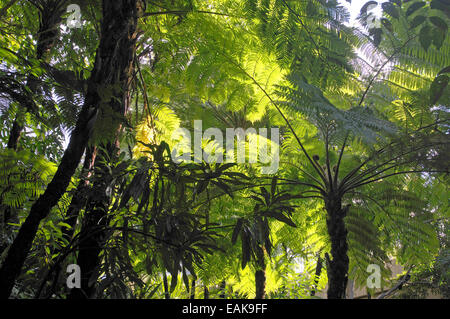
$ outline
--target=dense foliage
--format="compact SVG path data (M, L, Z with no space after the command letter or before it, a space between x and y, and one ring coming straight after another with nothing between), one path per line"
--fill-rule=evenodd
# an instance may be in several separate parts
M350 298L355 288L379 297L424 298L432 293L442 298L450 297L449 197L450 69L449 0L401 0L353 2L359 8L357 20L350 20L348 6L335 0L184 0L162 1L136 0L0 0L0 217L0 298L229 298ZM244 158L224 147L217 134L206 134L210 127L226 136L229 129L244 129L247 134L232 139L230 146L246 150ZM67 265L80 265L82 286L73 288L67 286ZM368 266L373 263L381 268L381 287L367 288ZM191 136L193 143L181 143L180 130ZM392 264L400 264L404 273L392 275ZM255 145L268 145L264 152L251 153ZM276 162L275 171L267 168ZM277 140L274 128L280 128Z

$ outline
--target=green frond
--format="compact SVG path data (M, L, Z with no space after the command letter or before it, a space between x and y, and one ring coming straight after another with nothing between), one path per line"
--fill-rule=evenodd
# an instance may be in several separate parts
M16 208L21 206L27 201L33 200L43 193L45 187L52 177L56 170L56 165L46 160L41 156L37 156L29 151L24 150L17 152L13 150L5 149L0 152L0 166L1 196L0 201L5 205Z

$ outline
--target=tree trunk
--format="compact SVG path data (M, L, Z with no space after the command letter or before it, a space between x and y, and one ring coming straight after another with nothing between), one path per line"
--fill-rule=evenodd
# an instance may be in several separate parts
M96 177L93 187L91 191L91 195L85 211L81 230L79 238L78 253L77 263L82 271L81 276L81 289L73 288L68 298L73 299L94 298L96 287L96 271L100 261L99 257L106 240L107 214L110 202L110 198L106 193L106 189L111 181L111 177L108 173L108 167L102 162L107 155L102 152L98 154L99 159L94 168L94 173Z
M19 124L20 120L16 117L11 128L9 135L7 146L7 148L17 150L22 130L23 130L23 126Z
M95 147L88 147L86 150L85 158L83 166L83 171L78 185L72 197L71 202L67 211L65 221L72 228L67 228L65 227L62 229L63 237L70 242L73 236L80 211L84 206L86 199L86 194L88 189L89 183L89 179L91 176L95 161L97 151Z
M72 133L69 144L54 176L46 190L32 206L29 214L19 231L16 238L11 246L0 270L0 298L8 298L10 294L16 279L20 273L26 257L29 252L40 223L43 218L47 217L52 207L55 206L66 190L83 154L93 129L101 99L98 93L99 88L120 84L122 88L129 84L122 82L129 78L125 75L129 72L130 60L124 61L124 54L132 56L135 39L129 39L129 31L134 31L137 23L136 4L137 0L103 0L103 19L100 43L97 53L93 71L89 80L85 102L78 118L75 128Z
M81 289L74 288L67 298L75 299L93 298L95 294L97 274L95 273L99 264L100 260L99 256L106 240L105 235L105 229L107 225L107 212L109 204L109 199L104 192L98 192L103 188L97 184L96 190L92 193L96 198L89 203L86 209L80 236L79 252L78 254L77 263L80 267L81 271Z
M320 255L320 253L318 256L315 273L314 285L312 290L310 294L311 296L315 296L317 289L317 287L321 273L322 269L322 259Z
M190 299L195 299L196 287L196 278L193 278L191 282L191 288L190 295Z
M108 221L107 213L111 200L106 191L112 180L106 162L116 159L120 152L118 137L121 130L121 126L118 121L112 128L116 141L103 147L103 151L98 153L94 168L95 179L88 204L86 208L80 236L79 252L77 262L81 269L81 289L73 289L67 298L73 299L91 298L95 296L98 266L100 265L100 254L105 244ZM136 46L138 15L141 4L139 0L122 0L104 9L104 15L111 14L115 18L117 23L109 28L108 33L119 34L121 38L115 37L107 44L117 55L115 61L120 72L116 75L120 79L121 90L112 97L109 105L114 113L125 116L130 104L129 87L133 77L133 68Z
M163 281L164 291L164 295L165 299L170 299L170 294L168 284L167 275L165 271L163 271Z
M90 130L92 123L90 120L95 116L96 109L91 107L89 102L84 108L81 113L76 127L72 134L70 143L52 180L45 191L32 206L29 214L19 231L9 250L4 262L0 270L0 298L8 298L14 285L15 280L19 274L37 231L40 223L49 213L52 207L56 205L58 201L64 193L78 165L88 140Z
M66 249L70 249L73 244L71 242L75 229L80 210L84 207L86 195L87 192L92 169L95 162L96 151L96 147L88 147L86 151L82 172L80 177L80 181L72 197L71 202L67 211L65 221L65 222L72 227L62 227L62 237L69 242L69 246L61 247L58 249L51 249L51 255L56 257L52 268L50 267L49 272L43 280L41 287L36 294L34 298L40 298L41 295L47 281L52 281L49 291L46 294L47 298L54 294L62 269L62 265L65 259L63 256Z
M328 280L328 288L327 295L328 299L345 299L346 288L348 279L349 260L348 256L347 231L344 220L347 213L348 207L343 208L342 205L341 199L337 197L333 197L326 202L327 218L327 228L331 243L331 251L332 261L326 253Z
M265 270L266 266L265 261L264 250L262 247L258 247L258 251L256 253L257 260L256 261L257 265L257 269L255 272L255 289L256 293L255 295L255 299L264 299L265 297L265 287L266 281Z

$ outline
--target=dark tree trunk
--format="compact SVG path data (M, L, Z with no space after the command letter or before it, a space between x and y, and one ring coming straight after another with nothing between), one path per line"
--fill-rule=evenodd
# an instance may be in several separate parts
M0 270L0 298L7 298L10 294L15 280L19 274L31 246L41 220L45 218L49 213L51 209L58 201L64 193L76 168L78 165L88 140L90 130L92 123L90 119L94 118L96 109L91 107L90 108L88 103L81 113L76 127L72 134L70 143L52 180L45 191L32 206L29 214L19 231L9 250L6 258Z
M62 237L70 243L69 246L51 250L51 255L56 255L55 264L49 270L49 272L43 280L41 287L34 298L40 298L47 281L53 281L47 293L46 291L46 298L54 294L62 269L62 265L65 259L64 256L66 250L71 248L74 243L71 243L79 213L84 206L86 200L89 182L94 162L95 164L96 151L96 147L87 147L82 172L80 177L80 181L72 197L71 202L67 211L65 221L65 222L72 227L62 227Z
M266 281L265 275L265 271L261 270L257 270L255 273L255 277L256 291L255 299L264 299L265 295L265 279Z
M257 247L259 248L257 252L256 253L257 260L256 261L257 265L257 269L255 272L255 289L256 293L255 295L255 299L264 299L265 297L265 289L266 279L265 272L266 266L265 262L264 249L261 247Z
M170 296L168 284L167 276L165 271L163 271L163 279L164 293L165 299L170 299Z
M119 85L125 87L130 64L130 60L124 59L124 54L131 57L134 53L135 39L129 39L129 31L133 29L132 35L137 23L136 4L137 0L103 0L103 13L102 34L99 47L97 51L95 65L88 83L88 88L85 101L71 136L70 141L59 166L52 180L45 191L33 205L28 216L19 231L16 238L10 248L0 270L0 298L8 298L10 294L16 279L20 273L26 257L29 252L40 223L43 218L47 217L52 207L56 205L58 201L65 192L85 150L95 122L101 100L98 92L99 88L109 85Z
M89 179L91 176L95 161L97 151L95 147L87 147L83 167L82 175L79 183L72 197L71 202L67 211L65 221L72 228L67 228L65 227L62 229L63 237L70 242L73 236L78 218L80 210L83 208L86 201L88 188L89 184Z
M348 207L343 208L342 205L341 199L337 197L333 197L326 202L327 218L327 228L331 243L331 254L332 258L331 261L327 253L327 262L328 284L327 299L345 299L346 288L348 279L349 260L348 255L347 232L344 220L347 213Z
M102 162L107 155L99 152L98 156L99 158L94 168L94 172L96 179L92 188L90 198L85 211L81 230L79 238L78 253L77 263L82 271L81 276L81 289L73 288L68 298L73 299L94 298L96 287L96 275L95 273L100 262L100 253L106 240L105 236L107 224L107 215L110 199L106 193L106 189L111 180L106 165Z
M74 299L92 298L95 296L96 284L96 279L97 275L95 273L100 262L100 253L104 245L106 239L104 235L107 224L107 212L109 204L109 199L104 192L98 192L102 188L97 185L97 190L92 194L98 196L88 204L83 221L82 229L80 235L79 253L78 254L77 263L80 267L81 271L81 289L74 288L67 298Z
M193 278L191 282L191 288L190 295L190 299L195 299L196 287L196 278Z
M322 259L319 254L318 256L315 273L314 285L310 294L311 296L315 296L317 289L317 287L321 273L322 269Z
M110 143L103 148L104 151L98 153L94 168L95 179L89 200L86 208L81 231L77 262L81 270L81 288L72 290L67 298L76 299L91 298L95 297L97 272L100 261L100 255L107 239L108 211L111 199L107 194L106 189L110 184L112 177L109 173L109 168L106 163L109 160L115 160L119 154L119 143L117 139L114 143ZM116 68L121 71L117 75L121 84L121 90L111 98L110 107L114 113L125 116L130 102L129 87L133 78L133 65L136 47L138 12L141 4L139 0L121 0L104 8L104 16L110 14L116 19L116 23L109 28L108 32L119 36L110 39L108 45L112 52L116 51ZM118 138L121 128L118 121L113 129L114 135Z
M20 119L16 118L13 123L13 125L10 131L9 136L8 142L7 144L7 148L17 150L22 130L23 130L23 126L19 124L19 120Z
M204 286L204 299L209 299L209 290L207 286Z

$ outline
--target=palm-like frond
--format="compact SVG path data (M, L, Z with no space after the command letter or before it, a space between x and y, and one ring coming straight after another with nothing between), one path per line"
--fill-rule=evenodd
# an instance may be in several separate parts
M335 138L335 142L349 133L353 134L355 138L360 138L368 143L375 143L380 136L392 135L396 132L396 128L394 124L375 116L375 111L367 107L354 107L347 110L343 110L333 105L324 95L320 89L313 85L309 84L303 76L297 73L291 73L288 78L292 86L279 86L278 94L283 100L277 102L283 107L288 108L304 115L320 129L323 135L330 134Z

